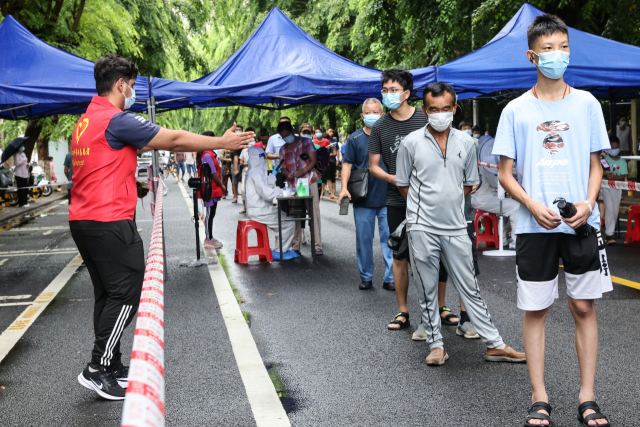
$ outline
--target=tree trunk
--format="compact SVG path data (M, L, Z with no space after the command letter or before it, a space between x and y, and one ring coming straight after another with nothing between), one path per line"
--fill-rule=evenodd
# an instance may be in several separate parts
M330 108L328 111L328 113L330 128L334 130L334 132L336 132L337 122L336 117L335 108Z
M25 153L28 159L30 159L36 142L39 137L42 130L42 124L37 120L30 120L26 128L24 136L30 138L23 144L25 147Z

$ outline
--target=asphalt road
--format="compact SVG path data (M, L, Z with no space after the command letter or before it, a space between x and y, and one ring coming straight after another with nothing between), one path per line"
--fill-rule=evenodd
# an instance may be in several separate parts
M412 282L409 294L412 327L403 331L387 331L386 325L398 310L394 293L382 290L382 261L379 246L375 251L374 290L359 292L353 216L338 216L338 204L321 201L324 256L312 262L307 244L300 259L282 264L251 261L249 265L233 264L236 225L242 205L221 200L214 223L214 236L222 241L230 281L238 287L244 302L241 308L251 314L251 331L266 365L279 377L287 397L283 399L293 426L521 426L531 397L526 366L484 362L482 342L456 337L454 327L444 327L444 344L451 357L443 367L428 367L423 363L429 349L425 343L410 341L419 318L415 288ZM164 204L169 278L165 286L166 425L177 426L251 426L255 424L207 269L179 267L181 260L195 257L195 237L190 214L175 179L168 178L169 192ZM37 425L119 426L122 403L104 401L77 383L76 377L89 359L92 341L92 289L86 268L82 267L0 364L0 426ZM600 329L600 347L596 391L601 408L617 426L638 426L637 409L640 405L640 371L636 356L640 351L638 332L640 291L614 284L614 290L597 303ZM0 232L0 272L0 296L29 295L32 301L74 256L74 244L66 227L66 205L59 205L51 215L35 219L13 231ZM561 272L560 299L556 301L547 321L547 381L556 426L577 426L576 416L579 375L573 340L573 321L567 306L564 279ZM522 314L516 307L515 260L481 257L479 282L493 318L508 345L522 350ZM637 281L640 245L619 245L608 249L612 275ZM137 221L146 248L150 238L149 198L137 209ZM68 253L3 258L3 250L42 250L47 247ZM0 306L0 332L23 311L25 306ZM453 285L448 286L447 303L456 312L459 306ZM123 349L130 349L133 330L130 326L124 333Z

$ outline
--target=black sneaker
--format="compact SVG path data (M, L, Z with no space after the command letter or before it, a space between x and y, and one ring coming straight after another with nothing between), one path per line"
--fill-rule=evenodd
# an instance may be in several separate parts
M88 365L78 377L78 382L85 387L96 392L97 394L106 399L111 400L125 400L125 389L121 387L113 376L111 370L107 367L101 365L96 372L91 372Z
M128 375L129 367L122 364L122 362L112 362L111 367L111 371L113 376L121 387L126 389L128 385Z

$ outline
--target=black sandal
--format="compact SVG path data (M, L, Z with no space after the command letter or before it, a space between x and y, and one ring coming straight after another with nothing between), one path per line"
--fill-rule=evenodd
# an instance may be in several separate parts
M458 325L458 321L454 322L453 322L448 319L455 318L460 318L459 316L453 313L451 313L451 310L445 306L444 306L439 309L440 316L443 312L449 312L449 314L444 317L441 316L441 322L445 325Z
M394 318L394 320L388 324L397 324L401 326L398 328L393 328L388 326L389 331L390 330L401 330L406 328L410 326L409 315L409 313L405 312L399 312ZM403 322L402 320L398 320L398 317L404 317L406 320Z
M599 407L595 401L586 401L581 404L578 409L578 421L582 423L583 426L589 426L588 422L592 420L604 419L608 423L604 424L597 424L598 427L609 427L611 426L607 417L602 414ZM594 410L595 413L588 415L584 417L581 415L588 409Z
M552 409L549 403L541 401L534 403L531 407L526 418L524 426L527 427L541 427L539 426L547 427L551 426L551 421L550 416ZM533 419L541 420L545 420L550 424L546 425L540 424L532 424L528 422ZM541 410L548 411L549 415L539 412L537 412Z

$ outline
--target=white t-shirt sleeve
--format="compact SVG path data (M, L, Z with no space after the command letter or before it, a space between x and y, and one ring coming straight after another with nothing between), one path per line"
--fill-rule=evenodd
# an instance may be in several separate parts
M610 145L602 110L600 103L593 97L591 97L590 108L590 127L591 125L590 134L591 138L590 143L590 152L597 152L610 149Z
M516 145L514 123L514 111L508 106L503 111L501 115L497 130L492 154L496 156L504 156L512 159L516 159Z
M407 141L404 141L404 143L400 144L396 160L396 185L399 187L409 187L410 175L413 164L413 158L414 154L412 148L414 144L407 144Z

